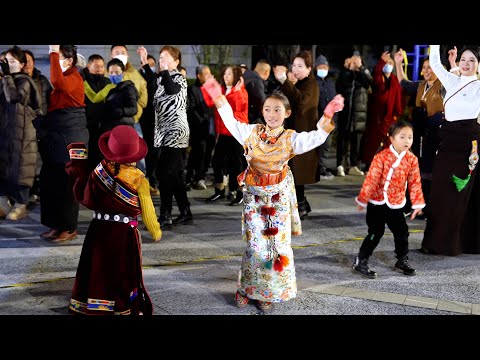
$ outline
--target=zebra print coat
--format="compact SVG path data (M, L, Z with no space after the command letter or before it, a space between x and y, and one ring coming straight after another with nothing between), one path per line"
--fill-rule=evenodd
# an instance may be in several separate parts
M187 103L187 83L185 78L176 69L171 72L165 70L160 72L157 81L158 87L154 96L153 103L155 111L155 123L154 146L157 147L187 148L189 144L189 128L186 111Z

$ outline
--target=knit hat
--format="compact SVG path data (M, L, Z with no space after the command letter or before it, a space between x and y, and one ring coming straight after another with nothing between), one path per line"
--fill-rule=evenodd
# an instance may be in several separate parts
M324 55L320 55L316 58L315 65L315 66L322 65L329 65L327 59Z

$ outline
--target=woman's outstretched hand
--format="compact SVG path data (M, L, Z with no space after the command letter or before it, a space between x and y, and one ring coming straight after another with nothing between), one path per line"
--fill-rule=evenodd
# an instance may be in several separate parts
M209 95L214 101L221 96L222 96L222 91L221 86L218 82L217 80L212 77L213 78L208 79L202 86Z

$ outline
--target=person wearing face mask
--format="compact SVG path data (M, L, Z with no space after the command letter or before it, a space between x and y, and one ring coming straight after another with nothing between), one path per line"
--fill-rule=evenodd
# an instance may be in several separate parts
M315 76L319 89L319 94L318 113L322 114L327 104L337 95L334 80L329 75L329 64L326 57L323 55L319 55L315 62L316 71ZM320 175L320 180L333 180L334 176L330 170L326 166L327 155L331 147L332 141L332 136L330 133L325 142L316 149L319 157ZM337 114L334 114L333 121L337 123Z
M137 112L138 93L133 82L129 80L124 80L124 74L125 66L121 60L114 58L107 63L107 70L109 74L109 80L116 86L110 90L105 101L105 109L104 116L100 125L100 135L110 130L119 125L124 125L135 126L134 117Z
M374 69L373 75L372 92L369 102L365 132L361 140L360 153L361 159L366 165L367 170L374 156L378 150L388 147L389 143L388 130L393 123L403 114L405 103L400 85L397 77L393 72L394 61L391 57L389 51L384 51Z
M7 51L6 58L7 62L0 62L1 70L0 75L2 79L0 83L0 195L0 219L5 217L9 220L20 220L28 215L27 206L29 199L29 191L33 184L35 175L37 152L36 132L31 122L41 113L41 99L35 84L29 76L21 71L26 62L26 55L20 48L15 46ZM12 209L11 203L15 203Z
M142 128L139 122L144 110L148 102L148 96L147 83L140 73L128 60L129 57L126 45L112 45L111 50L111 58L116 58L122 61L125 67L123 76L123 80L129 80L133 82L139 95L137 103L137 112L134 118L134 127L138 135L143 138ZM145 173L146 171L145 159L141 159L137 164L141 171Z
M77 230L79 206L73 195L73 184L65 169L66 163L70 160L67 145L73 142L80 142L88 144L89 138L85 113L85 94L83 80L76 67L77 59L77 48L73 45L50 45L50 74L53 90L50 96L47 114L44 120L37 124L37 136L39 148L43 163L40 175L40 185L41 223L50 229L40 235L43 239L57 243L75 239L78 235Z
M89 152L88 161L91 171L96 167L103 157L98 146L98 140L101 134L100 129L100 124L104 118L105 108L105 100L109 92L116 85L111 83L110 79L104 76L105 68L105 62L103 57L97 54L93 54L88 59L87 64L82 73L84 80L83 84L85 93L85 107L87 122L87 128L90 136L88 146Z

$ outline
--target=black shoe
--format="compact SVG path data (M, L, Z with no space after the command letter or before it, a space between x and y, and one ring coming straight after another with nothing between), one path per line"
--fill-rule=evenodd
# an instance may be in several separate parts
M402 272L405 275L413 276L416 275L416 271L408 264L408 258L406 255L405 257L398 259L398 260L395 265L393 270L398 272Z
M158 219L159 224L160 222L160 226L161 228L163 227L172 225L172 218L170 214L161 214Z
M370 270L368 266L368 259L361 259L357 256L354 263L351 269L365 276L372 279L377 277L377 273L373 271Z
M173 224L181 224L179 223L188 224L193 224L193 216L190 210L189 204L185 207L186 208L181 211L179 216L173 220Z
M237 190L236 193L235 199L228 205L233 206L238 206L242 204L243 204L243 192L241 190Z
M310 205L307 200L305 196L304 199L305 200L298 202L298 209L300 217L300 219L302 219L303 220L305 216L307 216L310 211L311 213L311 209Z
M210 197L206 199L206 202L213 202L219 199L221 199L225 198L225 189L219 190L219 189L215 187L215 194Z
M299 215L301 220L303 220L308 214L309 213L305 210L307 209L300 209L299 207Z

